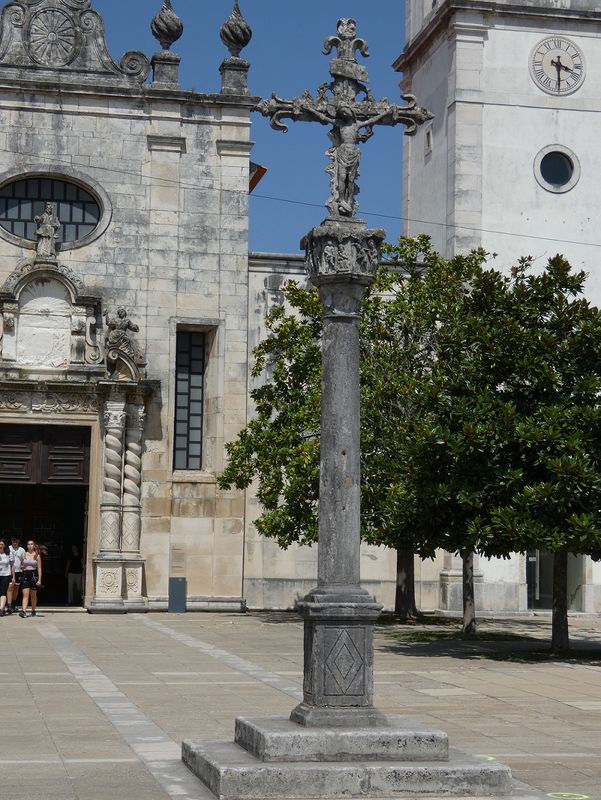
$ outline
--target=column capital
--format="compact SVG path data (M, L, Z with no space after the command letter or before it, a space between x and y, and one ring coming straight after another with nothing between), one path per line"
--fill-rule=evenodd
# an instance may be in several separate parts
M327 286L348 287L354 291L365 290L373 281L380 262L382 244L385 238L384 229L370 229L363 221L338 221L329 219L313 229L302 239L301 246L306 250L306 261L310 281L317 287Z
M143 402L136 402L134 403L128 403L126 411L127 423L128 430L129 429L143 430L146 417L146 411Z
M106 429L114 428L123 429L125 425L126 419L125 400L109 400L104 403L103 417L104 425Z

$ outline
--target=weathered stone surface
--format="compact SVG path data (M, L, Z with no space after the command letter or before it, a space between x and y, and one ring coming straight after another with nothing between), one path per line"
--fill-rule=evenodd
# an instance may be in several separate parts
M453 751L448 762L411 762L405 761L367 762L288 762L272 763L261 761L235 744L227 742L188 741L183 743L182 758L187 765L220 800L296 800L296 798L387 797L402 795L440 794L466 796L500 796L511 793L511 770L495 762L484 762Z
M386 717L387 725L375 728L357 729L331 727L309 728L300 726L288 719L274 716L262 718L236 718L234 742L262 761L274 762L279 761L365 761L382 760L403 761L407 760L428 761L442 761L448 759L448 737L444 732L422 726L398 716Z

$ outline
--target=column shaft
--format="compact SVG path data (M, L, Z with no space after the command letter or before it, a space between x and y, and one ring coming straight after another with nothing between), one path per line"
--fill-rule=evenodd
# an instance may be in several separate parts
M138 554L140 550L141 518L141 468L142 438L144 419L144 406L139 404L133 404L128 407L125 452L123 495L122 552Z
M101 532L99 548L100 553L114 553L120 551L121 537L121 511L123 472L123 445L125 418L125 400L118 400L105 403L104 422L105 433L104 442L104 462L103 495L101 507Z
M324 591L357 593L360 583L360 452L359 405L359 321L358 317L332 316L324 319L322 356L323 360L320 487L318 587Z

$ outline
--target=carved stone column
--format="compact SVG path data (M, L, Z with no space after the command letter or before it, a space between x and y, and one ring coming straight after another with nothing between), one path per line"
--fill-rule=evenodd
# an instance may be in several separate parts
M143 405L135 403L128 406L127 417L123 496L122 553L139 553L140 547L141 517L141 469L142 437L145 414Z
M328 221L312 230L304 241L311 282L319 288L324 311L322 355L323 359L318 584L299 605L305 620L304 700L292 713L292 720L303 725L360 726L383 724L384 716L373 707L373 626L382 608L360 585L360 443L359 374L360 344L359 329L361 302L365 291L375 276L384 231L368 229L361 221Z
M142 440L145 415L144 406L140 399L128 404L125 446L125 458L123 492L122 551L124 562L124 591L125 605L129 608L145 607L146 603L142 595L143 571L143 561L140 554L141 516L141 470Z
M125 396L112 395L112 399L106 401L104 411L104 459L103 492L100 513L100 539L98 551L94 559L95 591L90 610L103 610L124 611L123 594L123 565L120 551L121 538L123 469L123 451L126 414L125 407Z
M101 509L101 535L99 553L115 553L120 551L121 531L121 505L123 474L123 445L126 414L125 409L125 400L116 400L106 402L104 414L104 461L103 494Z

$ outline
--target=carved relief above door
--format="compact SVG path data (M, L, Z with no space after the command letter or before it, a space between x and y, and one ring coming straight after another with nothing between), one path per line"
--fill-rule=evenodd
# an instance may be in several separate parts
M101 302L99 297L87 295L83 284L70 269L57 263L26 262L10 276L0 291L0 371L26 368L30 371L67 370L79 371L97 367L100 374L105 372L102 349L99 340L98 331L101 325Z

